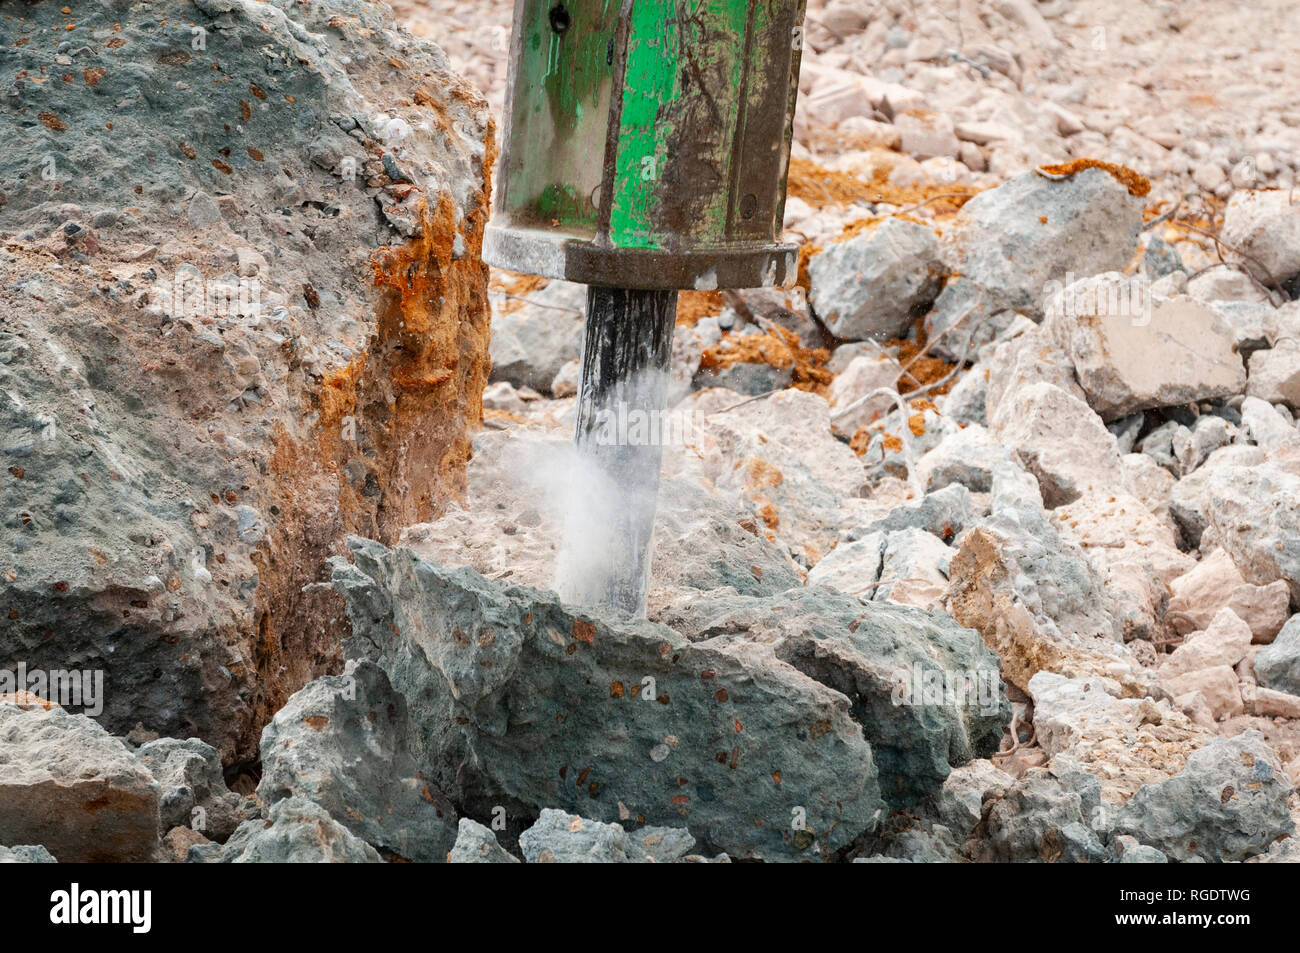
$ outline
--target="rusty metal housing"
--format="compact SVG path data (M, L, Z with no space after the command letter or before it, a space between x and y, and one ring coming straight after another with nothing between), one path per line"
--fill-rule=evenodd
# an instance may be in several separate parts
M516 0L504 150L500 160L493 218L485 234L484 259L494 266L593 285L651 290L787 286L796 278L796 247L780 242L804 16L804 0Z

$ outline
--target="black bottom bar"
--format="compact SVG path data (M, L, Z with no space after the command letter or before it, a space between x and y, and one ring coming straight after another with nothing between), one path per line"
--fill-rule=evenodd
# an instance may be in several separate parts
M547 922L556 936L610 935L627 924L628 905L592 899L630 890L694 889L738 877L767 896L789 896L794 906L716 903L730 943L749 935L770 940L771 927L806 921L810 902L821 909L816 923L854 929L865 944L911 928L919 946L935 941L996 936L1085 939L1133 936L1179 944L1196 935L1228 948L1261 928L1277 936L1291 927L1294 890L1289 871L1270 865L1093 865L844 865L837 870L753 865L731 867L630 865L564 872L588 901L556 915L554 870L541 879L518 865L427 867L400 865L357 867L296 866L292 871L263 865L217 866L6 865L0 868L6 927L15 944L31 949L37 938L199 943L201 939L261 947L279 941L327 940L333 948L352 941L384 943L393 930L442 940L470 930L490 935L497 944L517 931L531 938ZM69 893L74 882L82 898L90 891L149 890L149 933L135 934L130 923L72 926L51 923L55 892Z

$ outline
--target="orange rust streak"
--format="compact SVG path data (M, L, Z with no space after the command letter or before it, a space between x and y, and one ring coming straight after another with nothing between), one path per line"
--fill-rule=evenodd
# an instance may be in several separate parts
M823 366L830 356L825 348L804 348L796 334L778 326L772 326L768 332L760 334L736 334L728 332L719 343L703 352L700 365L702 369L723 369L738 363L763 363L781 369L793 367L793 388L824 395L834 375Z
M924 183L908 186L899 186L889 181L892 161L897 161L895 157L872 170L871 179L865 180L848 172L826 169L810 159L791 158L787 192L816 208L830 204L847 205L860 201L906 206L927 202L935 217L954 214L971 197L979 192L978 188L963 184ZM891 159L890 154L881 151L882 160Z
M1089 158L1080 158L1063 163L1038 167L1040 171L1052 176L1071 176L1086 169L1097 169L1107 172L1128 188L1132 195L1140 197L1149 194L1151 187L1150 181L1135 171L1125 166Z

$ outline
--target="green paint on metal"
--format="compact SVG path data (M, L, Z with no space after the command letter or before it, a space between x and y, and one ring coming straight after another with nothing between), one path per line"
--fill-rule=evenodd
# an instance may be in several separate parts
M736 127L744 107L742 78L745 65L745 46L750 0L713 0L701 3L691 22L687 42L704 50L706 56L696 67L714 81L708 82L716 114L712 109L707 127L713 134L710 140L710 157L718 174L720 187L714 188L700 203L692 235L700 244L721 244L725 239L728 206L731 198L726 186L734 158L732 148Z
M558 32L551 27L550 6L546 3L536 4L534 29L548 36L547 58L542 86L550 107L550 117L558 132L570 133L580 123L583 103L594 105L599 101L600 85L611 75L606 56L612 23L607 23L601 13L590 9L591 5L574 4L565 8L568 25L564 32Z
M536 204L536 211L546 220L569 222L580 220L593 213L572 188L552 184L544 188Z
M757 253L774 244L781 219L797 73L796 32L803 18L804 0L516 0L516 26L507 141L498 178L496 228L516 230L511 247L525 248L532 232L549 245L547 262L562 259L581 272L586 255L627 250L638 262L694 254L702 262ZM741 272L692 264L693 281L739 280ZM617 272L597 269L582 272L607 276ZM616 68L621 74L621 89L613 88ZM744 271L747 281L760 272Z
M674 127L664 107L681 96L678 78L678 25L670 3L638 1L633 6L629 31L616 168L615 196L611 205L609 236L614 247L661 248L660 238L650 226L650 214L661 173L660 165L667 160L667 144L673 139Z
M720 55L729 78L719 102L724 118L718 143L718 169L723 183L729 182L732 164L738 159L731 146L746 105L743 98L747 91L744 82L747 64L751 73L762 71L762 63L746 63L748 34L755 32L749 21L751 9L763 10L764 4L753 0L723 0L715 4L717 23L714 29L722 31L719 35L731 38L730 43L724 45ZM702 223L700 235L704 242L719 244L725 242L729 204L737 199L727 188L717 189L712 201L701 211Z
M745 45L751 5L762 9L763 3L750 0L636 0L631 18L616 168L617 172L608 233L614 247L663 248L674 236L703 246L725 242L729 196L727 188L733 153L733 141L742 105ZM694 193L698 198L692 202L691 221L666 221L660 209L667 205L680 205L681 195ZM674 191L679 201L664 202L665 191ZM750 71L763 70L764 64L755 62Z
M618 13L609 0L572 0L563 4L562 29L553 20L552 9L562 6L554 0L529 0L520 21L524 34L512 98L511 152L508 164L507 207L543 225L574 229L579 234L594 234L598 212L593 198L599 184L600 166L591 157L601 153L607 128L612 69L607 56L617 27Z

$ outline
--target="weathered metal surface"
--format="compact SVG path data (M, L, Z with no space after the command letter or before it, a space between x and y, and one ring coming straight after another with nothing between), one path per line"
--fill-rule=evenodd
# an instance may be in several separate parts
M795 0L517 0L507 130L494 217L485 242L484 257L490 264L583 282L643 288L742 287L793 281L793 247L777 242L784 204L804 2Z
M677 251L600 246L592 242L577 241L551 230L495 227L488 230L482 255L489 265L581 283L647 289L713 289L788 286L794 282L797 269L797 246L790 244L712 248Z
M600 158L604 152L609 121L614 41L619 25L619 0L559 4L551 0L521 0L516 6L512 44L508 136L502 160L496 212L516 224L556 225L575 235L594 237L597 225L597 196L602 177Z

